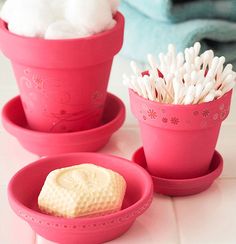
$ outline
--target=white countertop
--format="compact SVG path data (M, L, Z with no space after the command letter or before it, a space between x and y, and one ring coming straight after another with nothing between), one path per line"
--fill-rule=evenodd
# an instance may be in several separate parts
M224 169L221 176L207 191L193 196L185 197L171 197L155 194L154 200L149 209L140 217L136 221L130 230L121 237L110 243L127 243L143 244L147 243L170 244L232 244L236 243L236 155L236 95L234 95L233 102L230 115L223 124L218 142L217 149L222 155L224 159ZM0 244L48 244L50 243L37 236L26 223L17 217L11 210L8 204L6 190L7 184L11 176L22 167L37 159L37 156L33 155L22 148L15 138L8 134L0 124L0 217ZM127 110L127 116L126 121L122 128L114 134L110 141L101 151L130 158L132 154L141 144L137 123L130 111L127 90L122 84L122 76L123 72L130 73L129 62L121 57L117 57L114 62L109 86L109 90L124 100ZM0 109L10 99L18 94L16 83L14 79L10 64L0 52Z

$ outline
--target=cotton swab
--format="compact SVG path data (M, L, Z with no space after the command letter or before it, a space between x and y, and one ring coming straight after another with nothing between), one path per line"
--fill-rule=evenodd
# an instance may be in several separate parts
M152 75L156 78L158 77L157 66L158 68L156 60L154 58L151 54L148 54L147 58L149 63L151 67L151 71L153 72L149 72L153 74Z
M177 62L176 68L179 68L183 65L184 61L184 57L183 53L178 53L176 58Z
M196 86L192 85L190 86L189 86L186 92L186 95L183 101L183 102L186 106L186 104L191 104L193 101L195 97L195 87Z
M224 87L223 88L221 91L222 91L222 95L223 95L229 91L235 86L235 82L231 82L229 83Z
M204 98L209 92L213 87L214 86L214 82L208 82L205 86L200 96L200 100Z
M198 56L201 48L201 46L199 42L196 42L193 47L195 52L195 56Z
M147 56L150 67L147 74L144 75L135 62L129 63L134 74L131 77L123 76L123 83L131 89L137 92L141 96L147 99L164 103L181 104L186 105L212 101L219 98L229 91L234 87L236 80L236 73L232 69L232 64L227 64L224 68L225 58L223 57L214 57L214 52L211 50L206 51L200 55L200 43L195 43L193 47L186 48L183 54L182 52L176 54L175 46L171 44L168 46L168 50L166 54L162 53L159 54L159 64L151 54ZM161 77L159 77L161 71Z
M155 98L153 97L151 85L149 79L147 75L146 75L142 77L143 81L143 82L146 88L148 98L153 101L154 101Z
M193 103L194 104L198 103L199 100L202 93L203 87L201 83L199 83L196 85L195 96Z
M224 69L223 71L219 76L219 80L224 80L228 74L231 74L233 72L232 69L233 68L232 64L227 64Z
M141 71L138 67L136 63L133 61L131 61L130 64L131 68L136 76L140 76L141 72Z
M213 100L214 100L215 96L215 93L213 92L211 92L206 96L205 97L203 100L203 102L209 102Z
M183 101L186 95L187 89L187 87L181 86L179 93L178 102L177 104L183 104Z

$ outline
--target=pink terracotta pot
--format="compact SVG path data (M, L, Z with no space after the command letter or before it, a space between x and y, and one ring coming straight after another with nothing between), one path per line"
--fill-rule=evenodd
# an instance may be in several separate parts
M28 126L23 109L20 97L18 96L6 103L2 111L2 124L9 133L16 137L22 146L27 150L40 156L47 155L54 155L63 153L97 151L106 145L113 133L121 127L125 119L125 107L122 101L117 97L109 93L108 93L106 101L101 125L92 129L67 133L53 133L41 132L29 129Z
M219 99L211 102L193 105L173 105L163 104L145 99L130 89L129 93L130 97L131 109L133 113L139 122L145 155L148 169L152 175L164 178L173 179L184 179L196 177L204 175L208 170L213 156L219 133L222 121L226 118L229 112L232 92L229 92Z
M36 38L31 38L19 36L9 32L7 28L7 24L0 20L0 47L3 52L11 61L20 92L26 117L31 129L46 132L68 132L89 129L99 126L102 116L107 93L107 87L111 68L114 55L121 49L123 41L124 25L124 17L118 12L115 17L117 24L110 30L86 38L61 40L48 40Z

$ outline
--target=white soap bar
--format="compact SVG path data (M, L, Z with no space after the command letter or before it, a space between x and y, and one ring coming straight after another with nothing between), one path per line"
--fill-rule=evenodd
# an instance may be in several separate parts
M38 204L41 211L57 216L70 218L86 216L95 216L107 214L120 210L121 208L126 188L126 183L124 178L119 174L111 170L92 164L81 164L79 165L58 169L57 169L49 173L46 179L38 198Z

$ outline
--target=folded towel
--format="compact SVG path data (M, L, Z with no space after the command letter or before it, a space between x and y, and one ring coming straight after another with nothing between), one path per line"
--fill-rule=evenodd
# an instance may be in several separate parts
M144 14L149 17L160 21L169 22L179 22L191 19L199 19L197 18L206 19L210 19L214 18L230 20L235 21L236 19L236 0L190 0L192 1L186 0L145 0L145 4L143 0L124 0L129 4Z
M122 49L122 53L132 59L144 62L146 61L146 55L149 53L156 55L166 50L169 43L172 43L176 45L178 51L182 51L187 47L192 46L195 41L200 41L202 45L202 50L209 49L214 49L216 56L225 56L228 63L236 59L236 25L235 23L222 20L214 20L200 19L190 20L179 23L166 23L150 18L130 6L124 0L120 8L121 12L125 15L126 20L125 37L125 41Z

